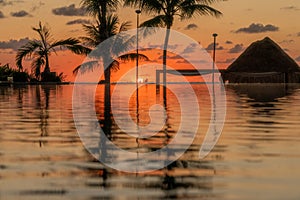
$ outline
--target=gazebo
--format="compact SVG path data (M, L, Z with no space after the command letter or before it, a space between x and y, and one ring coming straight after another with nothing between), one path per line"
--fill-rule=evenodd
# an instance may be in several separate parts
M237 83L300 83L300 69L298 65L281 47L268 37L267 37L262 40L252 43L223 73L222 71L222 77L224 82Z

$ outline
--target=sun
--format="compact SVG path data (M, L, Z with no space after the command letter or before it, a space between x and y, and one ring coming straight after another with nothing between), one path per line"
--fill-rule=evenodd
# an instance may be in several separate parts
M138 78L138 83L143 83L144 81L144 79L142 78Z

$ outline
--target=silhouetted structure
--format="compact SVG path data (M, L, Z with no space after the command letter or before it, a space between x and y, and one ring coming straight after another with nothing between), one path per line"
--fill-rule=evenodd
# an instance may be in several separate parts
M272 40L268 36L262 40L254 42L241 54L239 58L234 61L222 75L223 81L228 81L232 83L291 83L300 82L300 69L296 62L278 45Z

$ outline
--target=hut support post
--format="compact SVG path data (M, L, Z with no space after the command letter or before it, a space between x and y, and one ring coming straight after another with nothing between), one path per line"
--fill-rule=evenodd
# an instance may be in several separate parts
M160 89L160 75L161 71L160 70L156 70L156 91L159 91Z
M214 82L214 77L215 65L215 61L216 57L215 59L216 55L216 37L219 35L216 33L213 34L214 40L213 55L213 65L212 80L213 85L215 81Z

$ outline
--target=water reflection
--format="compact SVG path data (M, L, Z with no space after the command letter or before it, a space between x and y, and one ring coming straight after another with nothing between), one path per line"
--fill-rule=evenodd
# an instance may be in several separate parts
M238 96L238 101L240 102L241 108L247 112L249 110L246 108L252 108L250 117L247 121L254 124L268 124L270 125L276 123L275 121L281 121L277 118L280 117L280 113L284 108L281 107L280 101L285 98L285 99L292 95L297 89L295 85L291 85L279 84L275 85L261 84L254 84L250 85L232 85L228 86L229 89L234 91ZM267 120L259 120L259 117L263 117Z
M40 130L40 134L41 140L40 138L39 143L40 147L41 147L47 143L47 140L44 140L45 137L49 136L49 120L50 116L49 112L50 104L50 95L56 97L56 93L57 89L60 86L52 85L39 85L34 87L35 89L35 99L33 99L35 103L35 105L34 109L40 112L37 114L40 120L39 124ZM52 94L49 93L53 92L52 93Z
M267 102L265 103L272 102L277 102L279 98L280 98L293 94L294 91L298 88L300 88L296 85L292 84L240 84L234 84L230 85L227 85L227 88L231 90L235 91L235 93L242 97L245 95L249 98L248 102L255 102L253 103L260 102Z
M40 111L40 116L39 114L40 120L40 128L41 132L40 136L43 137L48 136L48 122L49 114L48 110L49 106L49 99L50 91L48 87L47 88L43 87L44 88L38 87L36 87L36 105L35 109ZM45 93L44 94L44 99L41 98L41 92ZM40 141L40 146L42 146L42 141Z
M255 199L258 193L261 199L295 199L299 198L300 162L299 135L300 91L299 86L288 89L287 95L279 95L266 101L262 97L254 99L253 92L261 90L251 86L254 90L240 88L235 90L229 87L226 88L228 102L227 118L224 130L218 143L211 153L203 160L199 160L199 149L210 118L210 106L201 106L201 122L199 132L194 142L183 156L163 169L144 173L125 173L114 170L101 164L86 151L76 133L72 113L72 92L73 86L23 86L21 87L0 87L0 117L2 125L0 129L0 194L3 199L134 199L206 199L210 200L221 199L229 200L234 199ZM176 102L168 92L168 104L166 108L168 117L167 125L155 136L138 140L123 133L115 123L110 109L105 108L104 88L101 84L95 100L99 122L110 141L128 151L136 152L137 156L141 153L158 149L169 142L177 132L180 113ZM163 102L161 97L155 95L155 86L148 85L139 91L140 99L140 106L136 115L135 94L129 103L133 120L139 119L139 123L144 125L149 123L149 105L158 101ZM210 105L210 100L204 87L200 85L194 85L200 105ZM109 146L99 154L108 159L114 155ZM99 143L98 145L108 145L107 143Z
M286 113L286 105L281 102L284 101L288 102L289 97L293 95L297 90L297 85L277 84L273 85L267 84L255 84L245 85L229 85L228 88L238 95L237 99L241 108L241 115L243 115L245 119L245 123L241 125L241 126L246 128L245 132L248 136L244 136L252 140L256 141L261 140L269 141L278 140L277 135L279 131L285 127L286 120L288 113Z
M96 106L97 116L99 116L99 123L108 139L120 147L127 150L136 152L137 159L140 153L151 151L155 151L168 144L172 139L178 130L178 123L180 120L180 110L176 99L171 93L167 93L171 100L168 100L169 106L163 97L155 93L155 86L147 85L139 89L139 93L141 102L135 101L137 97L136 93L132 94L133 99L129 103L131 112L132 120L138 123L145 125L149 123L148 117L149 107L155 103L159 103L165 107L166 123L159 133L149 138L134 138L120 131L113 118L109 105L107 104L108 100L101 100L101 98L110 98L110 96L101 96L101 85L97 94ZM199 197L199 194L205 191L205 196L217 196L214 194L210 194L213 190L213 185L212 180L213 176L217 171L208 160L204 162L198 159L199 144L198 143L193 146L197 148L188 150L188 154L195 158L183 158L172 163L163 169L152 172L139 173L133 174L124 173L123 175L130 183L121 181L117 184L121 187L136 189L137 188L143 188L151 191L151 188L160 190L159 198L194 198ZM96 186L111 188L117 187L113 184L115 179L120 172L105 168L98 171L102 184L96 184ZM101 138L99 145L101 160L113 157L114 152L109 152L109 147L105 139ZM159 194L135 194L146 200L147 196L151 199ZM154 179L155 177L155 182L146 183L141 183L140 180ZM171 158L175 152L168 151L167 159ZM188 190L195 190L195 193L189 193ZM106 197L104 194L97 198ZM121 102L122 105L127 102ZM97 199L96 195L93 199ZM150 94L156 94L155 96Z

